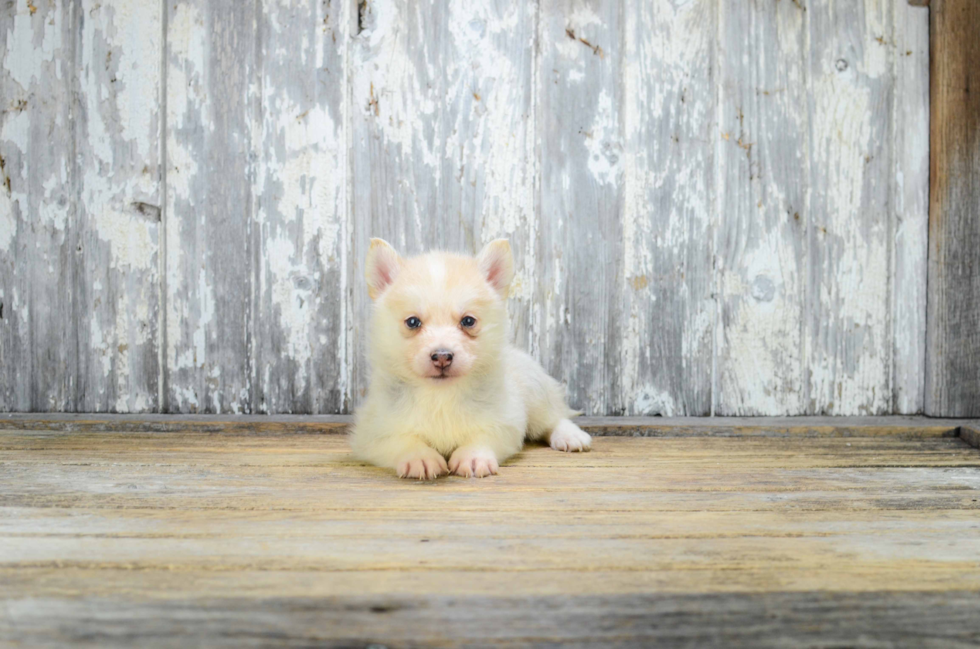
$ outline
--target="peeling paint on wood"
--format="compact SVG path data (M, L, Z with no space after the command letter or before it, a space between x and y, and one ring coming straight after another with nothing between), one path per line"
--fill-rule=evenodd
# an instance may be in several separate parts
M715 60L718 45L714 37L717 18L715 3L705 0L683 3L660 1L627 3L622 44L611 48L610 58L622 47L625 149L617 152L623 168L622 242L614 241L623 251L621 302L608 308L621 309L619 354L604 360L606 375L621 374L622 382L607 404L593 404L589 412L671 416L711 414L713 343L716 327L712 261L717 151L712 138L716 130ZM590 310L587 302L582 304L580 320L604 318L607 314ZM590 271L574 275L573 290L587 282ZM579 356L573 347L569 348L569 359Z
M253 225L254 303L252 307L253 412L337 412L348 410L345 289L350 235L346 216L348 156L345 92L347 32L349 21L345 2L275 0L263 3L259 19L258 94L261 114L252 136L256 169L253 193L257 208Z
M495 237L510 237L519 267L511 298L514 339L568 386L571 402L591 414L740 415L921 413L925 397L926 195L928 188L928 9L877 0L738 4L727 0L624 2L544 0L540 4L410 0L257 0L243 3L102 1L32 3L18 0L0 8L0 410L264 413L351 412L366 386L363 325L369 308L361 267L369 236L383 236L409 255L432 247L473 251Z
M80 251L75 219L72 110L75 2L46 2L33 7L23 0L5 3L0 12L0 145L3 181L0 191L0 301L4 302L5 317L0 323L0 410L45 411L76 411L75 384L78 367L76 329L72 320L75 257Z
M718 187L719 222L716 273L719 308L716 415L796 415L806 413L803 349L806 266L808 113L799 109L807 100L806 12L791 2L746 5L738 0L722 2L719 61L721 77L718 131L712 135L717 145L720 176Z
M536 258L540 260L536 273L538 316L536 331L538 355L547 370L565 382L572 407L588 412L618 410L623 376L618 360L624 343L619 295L623 289L623 257L624 151L622 77L624 58L619 39L624 20L622 5L594 0L547 0L541 3L537 117L540 173L539 214Z
M890 155L894 96L892 58L894 51L890 2L871 0L857 4L848 0L831 0L807 4L808 40L809 168L805 358L807 376L807 412L814 414L883 414L892 410L891 371L893 349L890 338L890 271L892 208Z
M75 157L78 252L72 288L75 309L73 317L78 343L77 410L92 412L142 412L158 410L159 350L159 290L158 259L160 239L159 211L162 198L159 181L161 112L160 101L161 5L134 0L101 0L80 2L77 20L79 35L75 53L78 72Z
M167 150L166 223L166 291L165 410L169 412L252 412L251 347L251 306L255 249L252 234L255 198L252 190L255 168L252 139L257 128L256 15L258 4L241 2L220 5L202 0L186 0L168 4L167 56Z

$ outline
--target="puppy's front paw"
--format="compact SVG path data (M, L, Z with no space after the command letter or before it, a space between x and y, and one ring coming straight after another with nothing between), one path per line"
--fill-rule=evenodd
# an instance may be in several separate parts
M499 468L499 464L495 455L491 450L482 448L469 448L463 447L456 450L451 456L449 462L449 468L452 473L464 477L484 477L496 474Z
M553 449L566 452L587 451L591 449L591 437L568 419L559 422L550 435L550 445Z
M445 458L433 449L425 448L411 452L398 461L396 465L396 472L400 478L415 478L420 480L433 479L448 473L448 467Z

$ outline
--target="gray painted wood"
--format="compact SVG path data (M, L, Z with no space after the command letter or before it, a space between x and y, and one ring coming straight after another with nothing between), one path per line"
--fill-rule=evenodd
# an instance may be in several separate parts
M254 412L339 412L349 410L346 295L349 236L347 218L349 166L345 85L350 2L341 2L266 0L257 14L259 46L257 69L259 120L253 133L256 168L253 195L256 210L252 236L254 272L251 361L253 366Z
M545 368L565 382L571 406L589 413L622 410L620 397L623 376L618 363L623 346L623 315L620 310L623 270L624 139L622 78L624 61L620 35L626 26L623 5L596 0L546 0L540 4L537 125L540 163L539 218L536 258L541 260L536 277L537 301L541 314L536 331L538 355Z
M143 412L159 409L159 266L162 196L160 189L161 137L161 4L126 0L78 2L75 21L77 85L75 111L75 183L77 255L71 288L75 307L73 321L78 344L77 409L81 411Z
M926 11L903 4L813 4L785 3L723 12L722 94L721 125L724 154L722 161L719 291L722 302L716 413L729 414L921 412L922 398L925 310L924 245L928 107Z
M713 239L717 153L712 135L717 132L716 107L717 3L703 0L684 4L665 1L627 3L622 25L621 54L624 149L614 152L623 174L621 213L609 217L622 219L621 242L609 242L624 257L613 281L622 298L607 308L620 311L619 318L609 320L618 327L618 354L608 352L597 358L606 376L622 376L605 402L590 403L589 412L671 416L711 414L713 355L716 315L714 294ZM580 304L577 329L607 315L591 306L582 287L588 284L597 260L592 259L571 274L568 286L573 303ZM566 350L569 362L579 356L574 338ZM604 238L612 233L602 224Z
M890 267L892 214L891 121L894 115L893 71L892 2L831 0L807 3L809 140L806 319L807 411L812 414L881 414L892 410L891 377L893 348L890 339Z
M925 410L929 415L980 416L980 211L980 95L976 90L980 85L977 62L980 52L980 5L962 0L936 0L931 8L932 78L931 164L933 171L930 200L928 278L929 292Z
M9 185L0 197L0 410L220 412L351 412L366 386L363 258L369 236L383 236L409 255L432 247L472 251L499 235L511 238L519 270L512 293L513 338L568 386L571 403L591 414L737 415L917 413L925 404L927 63L927 9L877 0L757 3L745 8L724 0L601 3L575 0L546 0L541 3L261 0L245 3L175 2L30 3L19 0L0 9L0 148ZM940 346L963 321L946 292L947 318L934 321L933 358L954 358L958 376L976 369L969 352ZM935 395L978 392L954 387L952 375L931 379Z
M250 2L215 3L204 0L187 0L167 4L166 108L167 112L165 236L165 291L164 410L171 412L248 412L252 410L252 305L255 245L252 230L255 207L253 138L257 130L257 4Z
M717 357L716 415L797 415L806 413L804 345L808 213L807 192L809 116L804 108L807 100L807 12L799 2L746 3L736 0L722 2L719 58L720 72L719 133L712 133L719 147L717 285L720 308Z
M74 59L73 55L75 3L65 1L40 3L32 8L23 2L5 3L0 10L0 161L0 301L3 305L0 321L0 410L76 410L77 339L73 321L73 273L79 240L75 220L72 105Z
M893 351L892 386L892 411L904 413L924 412L927 303L927 279L923 269L926 265L928 243L929 177L929 8L897 1L894 5L894 43L895 95L892 127L893 135L892 220L893 253L891 285L892 307L891 322Z

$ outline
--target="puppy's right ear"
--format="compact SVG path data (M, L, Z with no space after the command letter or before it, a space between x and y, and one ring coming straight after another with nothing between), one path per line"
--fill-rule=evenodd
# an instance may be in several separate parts
M366 261L365 275L367 280L369 297L373 300L380 296L384 291L395 279L401 267L402 259L390 244L379 238L372 238Z

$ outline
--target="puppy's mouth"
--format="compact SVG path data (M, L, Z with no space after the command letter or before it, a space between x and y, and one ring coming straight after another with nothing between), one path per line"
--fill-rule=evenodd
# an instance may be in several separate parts
M439 373L427 374L425 377L433 381L449 381L462 375L457 372L453 371L455 368L446 369L440 370Z

